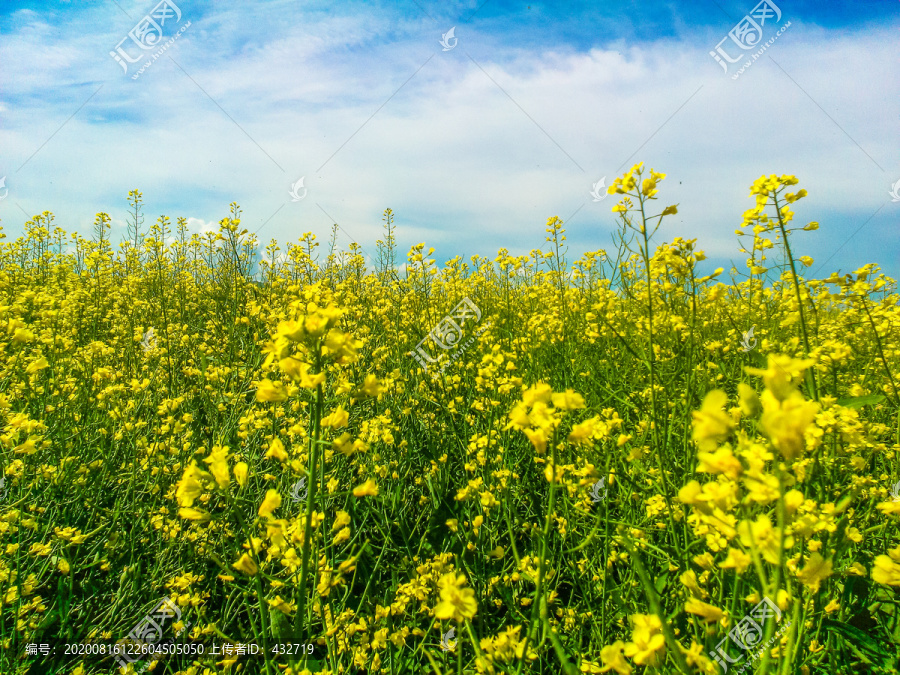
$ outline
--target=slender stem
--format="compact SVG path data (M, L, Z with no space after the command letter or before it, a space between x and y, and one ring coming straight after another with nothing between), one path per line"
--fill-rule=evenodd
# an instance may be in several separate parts
M900 392L895 381L892 373L885 356L883 349L881 340L875 323L867 305L864 295L859 295L860 301L872 327L879 354L893 388L893 392L895 396Z
M629 554L643 585L644 591L653 612L660 620L664 636L671 652L681 672L687 674L691 672L679 648L680 646L664 615L653 585L640 559L636 546L632 545L629 537L626 533L622 540Z
M797 298L799 311L801 320L801 330L805 351L805 355L808 359L811 351L807 328L803 299L801 294L795 262L790 247L784 220L778 205L777 194L773 192L773 202L775 207L787 257L791 266L793 284ZM807 381L810 387L814 400L818 401L819 398L814 369L809 369L806 373Z
M318 383L316 393L316 401L313 419L313 432L311 442L309 475L310 479L306 507L300 580L298 592L298 610L294 619L294 629L295 637L299 638L301 625L301 621L305 620L306 608L306 590L309 567L311 543L311 527L313 507L315 503L317 483L316 478L319 447L320 423L322 410L323 394L322 384ZM321 348L316 344L316 354L315 373L321 372L322 364Z

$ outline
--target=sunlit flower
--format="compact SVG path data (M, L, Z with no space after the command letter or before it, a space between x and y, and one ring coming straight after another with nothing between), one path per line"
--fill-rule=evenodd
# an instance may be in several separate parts
M353 489L352 494L356 497L377 496L379 491L377 486L374 480L368 479L362 484Z
M267 491L264 499L258 510L258 515L263 518L270 518L274 510L280 507L282 499L277 490L269 489Z
M624 653L638 665L657 666L661 663L662 656L665 652L665 639L662 633L662 624L658 616L652 615L635 614L631 617L633 625L632 641L626 644Z
M280 462L285 462L289 457L281 440L276 437L269 443L269 447L265 455L266 458L273 458Z
M285 401L288 397L287 391L283 383L279 382L274 382L265 377L260 383L257 389L256 395L257 401L272 402L278 402Z
M701 451L713 452L720 444L726 440L733 430L734 423L730 415L721 410L727 402L727 396L723 390L714 390L707 393L702 403L701 410L693 412L693 439Z
M598 672L607 672L613 669L619 675L630 675L633 669L624 658L625 643L621 641L617 641L610 645L601 648L600 657L604 665ZM583 672L590 672L583 669Z
M250 556L246 553L243 553L237 562L232 565L235 569L244 573L250 576L255 576L258 572L258 567Z
M477 603L472 589L464 589L465 577L451 572L441 577L438 583L440 589L440 601L434 610L435 617L442 620L452 619L458 622L474 617L477 610Z
M696 598L690 598L684 605L685 611L702 617L707 622L715 622L720 620L726 615L722 610L714 606L704 602Z

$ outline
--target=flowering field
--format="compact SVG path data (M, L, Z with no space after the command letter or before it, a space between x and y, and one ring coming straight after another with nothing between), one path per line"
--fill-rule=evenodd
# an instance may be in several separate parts
M792 223L793 176L763 176L753 184L740 232L747 268L700 276L697 242L670 236L657 193L665 176L638 165L610 186L621 227L614 248L567 261L562 221L549 219L546 252L449 261L439 270L422 243L410 249L404 279L394 269L395 242L390 210L373 271L356 245L320 260L312 234L282 253L273 241L257 280L249 275L255 239L242 229L236 204L215 235L188 237L184 219L172 233L167 217L113 255L107 214L98 214L94 240L69 239L46 212L28 223L26 235L0 252L0 467L0 673L191 673L416 673L890 673L898 670L900 561L900 308L895 283L869 264L851 275L806 280L802 228Z

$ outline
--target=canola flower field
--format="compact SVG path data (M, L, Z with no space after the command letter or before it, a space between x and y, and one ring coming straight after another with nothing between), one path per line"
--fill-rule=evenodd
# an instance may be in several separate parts
M699 276L697 243L666 232L676 206L657 207L663 175L637 164L610 187L620 225L614 247L569 261L562 221L549 219L546 251L449 261L439 270L422 243L409 250L404 279L394 270L395 239L390 209L375 269L370 271L358 244L320 260L312 233L282 254L273 241L256 280L249 275L255 238L242 229L236 203L216 234L188 236L184 218L173 232L166 216L140 235L140 193L132 191L134 239L112 251L109 215L98 213L93 240L65 234L48 211L27 223L24 237L0 249L0 673L352 674L577 673L893 673L898 672L900 560L900 308L896 285L873 265L819 280L804 278L803 232L819 225L794 226L791 205L807 195L793 176L763 176L753 183L738 234L747 268ZM182 651L140 652L165 643Z

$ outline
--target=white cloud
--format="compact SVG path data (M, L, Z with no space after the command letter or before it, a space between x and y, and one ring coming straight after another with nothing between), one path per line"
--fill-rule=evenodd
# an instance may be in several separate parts
M7 149L0 170L10 175L11 196L0 207L6 230L16 231L15 199L27 212L54 211L58 222L90 223L96 210L124 217L128 189L143 190L148 224L164 211L174 220L185 211L192 231L216 231L232 200L242 204L243 226L258 233L263 245L275 236L283 246L311 229L326 248L332 222L341 224L338 241L345 248L350 236L374 256L384 207L394 208L400 256L416 241L435 247L438 261L463 253L492 256L503 246L515 255L543 245L548 217L566 218L571 259L583 251L611 247L613 197L594 204L588 191L604 175L607 183L638 160L669 175L661 187L659 207L678 202L680 212L663 226L658 240L695 236L708 255L740 259L733 232L749 207L748 185L762 173L795 173L811 196L795 205L797 222L821 221L819 233L801 233L816 259L824 260L881 205L882 211L831 264L857 267L872 258L897 275L897 243L886 249L879 234L899 208L885 193L900 176L895 120L885 113L886 102L900 99L893 27L834 31L795 22L737 82L724 75L707 53L722 36L715 32L581 53L559 46L533 51L466 28L456 49L441 53L440 33L418 19L391 26L389 18L362 13L343 17L291 14L290 28L276 29L291 7L282 3L249 32L246 13L235 8L200 17L170 51L187 76L165 56L134 83L107 54L126 22L120 16L103 24L95 12L54 41L49 25L32 13L18 12L19 31L3 40L0 56L12 71L29 72L29 79L10 83L11 102L0 140ZM291 203L289 185L305 174L308 197ZM69 122L65 122L102 83L99 93ZM17 173L18 167L56 131L56 135Z

